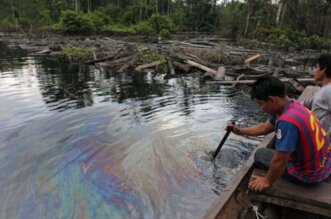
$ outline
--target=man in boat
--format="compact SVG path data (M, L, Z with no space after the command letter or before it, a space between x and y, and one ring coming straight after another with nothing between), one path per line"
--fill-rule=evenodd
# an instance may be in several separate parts
M308 107L319 120L325 130L327 130L329 136L329 140L331 140L331 82L331 53L326 53L320 55L317 61L316 67L314 71L314 79L322 84L322 88L315 93L311 98L306 99L303 103L306 107Z
M290 181L300 185L309 187L315 185L329 177L331 168L331 148L329 148L328 138L325 131L319 122L311 112L301 104L295 100L289 99L286 93L285 84L275 77L269 76L264 76L257 79L252 88L251 93L251 98L257 102L263 112L269 114L268 121L249 127L239 127L235 125L229 124L235 134L255 136L268 134L275 130L276 136L275 150L266 148L258 149L255 154L255 164L259 167L268 169L266 176L254 176L249 185L249 189L256 192L260 192L271 186L274 181L281 176Z

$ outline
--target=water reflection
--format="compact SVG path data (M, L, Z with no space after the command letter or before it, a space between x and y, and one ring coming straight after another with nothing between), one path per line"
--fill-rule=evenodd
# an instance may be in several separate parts
M51 57L31 57L2 54L0 60L3 64L0 73L0 96L2 103L0 110L0 163L0 208L1 218L200 218L229 181L233 175L248 157L256 143L255 139L250 140L231 135L215 163L201 158L215 149L224 133L223 128L228 120L234 118L244 124L251 123L256 120L261 120L264 115L260 114L252 101L240 94L229 97L237 91L222 86L201 84L194 74L186 77L165 79L151 73L136 73L130 72L119 74L97 66L66 65Z

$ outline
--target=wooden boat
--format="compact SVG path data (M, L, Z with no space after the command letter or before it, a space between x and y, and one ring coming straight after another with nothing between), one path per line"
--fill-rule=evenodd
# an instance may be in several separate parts
M263 215L268 214L268 218L292 218L298 218L302 219L309 218L331 218L331 183L324 182L316 188L304 188L293 184L282 179L277 180L272 187L261 193L257 193L249 192L247 188L252 172L255 171L253 167L255 151L234 177L232 181L220 196L205 213L204 219L234 219L263 218ZM256 149L270 147L275 143L275 135L272 133L265 137ZM312 95L313 92L317 90L316 87L308 86L298 99L303 100ZM261 207L259 210L257 206Z

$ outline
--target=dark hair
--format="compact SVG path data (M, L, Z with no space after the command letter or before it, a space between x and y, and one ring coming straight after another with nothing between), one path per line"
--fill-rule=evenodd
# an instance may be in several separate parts
M326 67L326 71L325 72L328 78L331 78L331 54L329 53L323 53L325 54L321 54L319 58L318 57L317 62L319 65L321 70L325 69Z
M278 79L272 76L262 76L257 79L254 83L250 93L252 101L254 99L267 101L268 97L271 96L275 96L279 97L284 98L286 94L286 88L284 83Z

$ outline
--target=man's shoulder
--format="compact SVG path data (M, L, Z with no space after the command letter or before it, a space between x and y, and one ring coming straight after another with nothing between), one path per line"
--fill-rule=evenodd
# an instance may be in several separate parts
M319 94L323 95L328 93L328 96L331 96L330 94L331 90L331 83L328 84L322 87L321 88L317 94Z
M327 85L322 87L318 92L316 92L314 99L314 103L318 102L319 104L324 103L326 104L330 102L331 98L331 83Z

